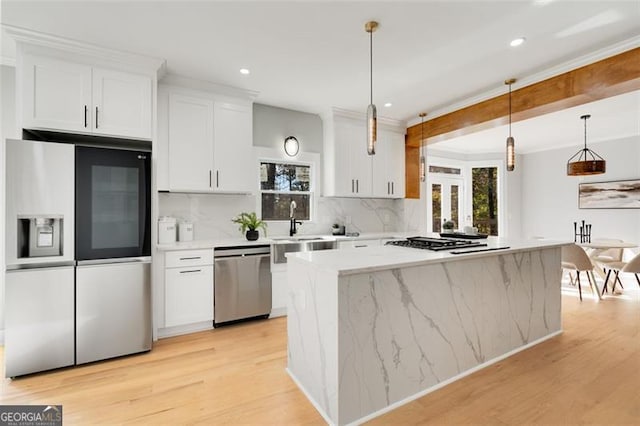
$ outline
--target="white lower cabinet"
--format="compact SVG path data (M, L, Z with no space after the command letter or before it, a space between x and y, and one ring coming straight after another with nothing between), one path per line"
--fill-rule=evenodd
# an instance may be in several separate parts
M165 282L165 327L173 327L207 321L213 321L213 296L214 290L213 285L214 279L213 250L199 250L195 251L166 252Z
M288 285L287 280L287 273L286 268L282 271L272 271L272 310L271 317L274 317L286 315L287 301L287 289Z

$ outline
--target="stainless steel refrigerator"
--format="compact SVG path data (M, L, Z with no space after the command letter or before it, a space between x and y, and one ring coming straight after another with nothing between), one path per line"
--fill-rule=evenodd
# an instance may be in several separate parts
M150 152L83 146L61 143L21 140L7 140L6 264L5 327L5 374L10 377L151 350L150 221Z

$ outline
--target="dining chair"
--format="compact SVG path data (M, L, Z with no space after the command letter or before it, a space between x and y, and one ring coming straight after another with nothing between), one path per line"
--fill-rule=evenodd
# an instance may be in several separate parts
M610 271L612 270L615 271L614 282L612 288L612 293L615 289L616 283L618 283L622 286L619 276L619 272L626 273L632 273L634 274L639 286L640 286L640 277L637 275L640 274L640 252L628 262L619 261L621 262L610 263L610 270L605 281L603 288L603 295L607 287L607 283Z
M606 274L607 271L607 265L611 263L618 262L622 262L624 248L611 248L609 249L602 250L592 256L590 256L593 261L601 265ZM616 243L623 242L623 240L617 239L597 239L592 241L595 243Z
M599 296L599 292L593 272L593 264L587 253L582 248L575 244L562 246L562 255L561 253L562 268L566 270L572 270L576 271L576 280L579 291L580 299L582 302L582 296L580 276L580 272L585 272L587 276L590 286L595 295ZM570 277L573 282L573 278L569 272Z

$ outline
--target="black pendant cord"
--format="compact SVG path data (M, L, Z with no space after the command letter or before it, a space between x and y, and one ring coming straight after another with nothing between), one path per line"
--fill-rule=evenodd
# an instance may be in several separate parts
M587 151L587 126L586 121L587 123L587 119L585 116L584 121L584 150Z

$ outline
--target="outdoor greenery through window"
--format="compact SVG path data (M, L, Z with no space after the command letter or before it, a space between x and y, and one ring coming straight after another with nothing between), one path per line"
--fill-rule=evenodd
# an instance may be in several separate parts
M260 179L262 220L289 220L291 200L296 202L295 216L297 220L310 220L311 200L311 166L307 165L267 162L260 162Z
M473 220L473 226L478 227L478 232L496 236L498 235L498 206L497 167L486 167L484 168L472 168Z

